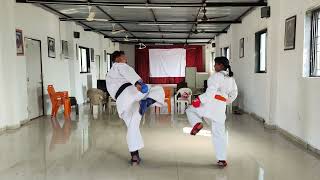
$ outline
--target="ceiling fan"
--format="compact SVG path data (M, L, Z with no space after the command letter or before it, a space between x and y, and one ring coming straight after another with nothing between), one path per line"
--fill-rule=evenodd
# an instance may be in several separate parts
M136 41L138 41L138 39L129 39L127 34L124 39L125 42Z
M198 24L196 23L192 31L192 33L196 34L201 33L205 33L205 30L203 29L198 29Z
M89 5L88 8L89 11L88 16L86 19L87 21L92 22L92 21L105 22L110 21L107 19L97 19L95 18L96 14L95 12L91 11L92 7L92 6Z
M210 21L221 18L227 17L228 15L217 16L209 18L207 16L207 14L206 16L207 11L205 7L204 6L202 11L203 13L203 17L197 20L199 22L205 22Z
M115 28L115 24L112 24L113 27L111 33L112 34L114 35L115 34L121 33L127 31L122 29L120 30L116 30Z

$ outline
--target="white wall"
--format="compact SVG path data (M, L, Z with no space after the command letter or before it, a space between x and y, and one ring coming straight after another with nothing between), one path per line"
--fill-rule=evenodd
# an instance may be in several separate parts
M21 67L20 58L16 58L15 31L15 25L14 21L15 17L14 4L14 0L6 0L8 1L3 1L0 7L0 21L2 24L0 27L0 93L0 98L2 103L0 103L0 129L7 127L5 126L14 127L18 125L21 120L25 120L27 114L27 110L25 104L26 91L25 84L26 79L22 75L25 73L20 71Z
M135 68L135 45L129 44L120 44L120 50L125 52L125 53L128 58L128 65L129 65L134 68Z
M259 18L259 10L256 10L247 16L243 21L241 25L234 25L229 29L228 34L223 34L219 36L218 41L218 49L226 47L230 48L231 55L230 62L236 78L239 88L239 95L238 102L241 107L249 112L253 112L267 120L269 119L268 108L268 92L269 88L268 83L269 73L265 74L255 74L255 33L266 28L267 28L267 21ZM245 57L240 59L239 56L239 44L241 38L245 38ZM271 46L271 41L268 41L268 47L272 47ZM271 48L267 49L271 51Z
M319 109L320 105L320 78L313 79L309 78L304 78L302 75L304 48L304 43L305 14L309 9L320 5L320 0L314 0L302 1L296 0L288 0L284 1L281 1L280 21L280 31L281 37L284 37L284 23L285 19L297 14L297 26L296 49L293 51L280 51L278 62L278 82L278 111L276 119L277 124L282 128L298 136L317 148L320 149L320 135L318 127L320 126L320 113ZM281 49L283 49L283 45L280 45Z
M0 108L0 129L8 127L20 127L20 122L28 119L27 103L27 91L26 56L16 56L15 33L15 29L21 29L25 38L29 38L36 39L41 41L44 88L45 95L47 92L47 85L53 84L58 91L63 90L69 91L70 96L76 96L79 103L83 103L85 99L87 84L87 74L80 74L79 69L79 62L75 57L75 50L76 44L90 48L94 48L96 55L100 55L103 61L103 51L112 52L120 47L118 43L111 43L109 39L104 39L103 36L92 32L84 32L83 28L71 22L60 22L59 17L40 8L29 4L16 4L14 0L5 0L0 7L0 21L5 22L5 26L0 26L0 82L1 86L0 91L0 97L2 101L7 103L1 103ZM48 58L47 39L48 36L54 38L56 43L56 58ZM61 40L66 40L70 43L69 51L71 55L70 59L61 58ZM96 68L94 68L95 63L91 63L92 71L92 77L93 87L96 87ZM50 103L46 94L45 96L46 100L45 105L47 114L50 112ZM82 34L80 39L73 39L73 31L78 31Z
M320 125L320 111L318 110L320 106L320 78L307 78L303 77L303 71L304 51L308 53L304 48L304 38L309 36L305 34L306 12L311 8L320 5L320 0L314 0L303 1L299 0L268 0L271 7L271 18L265 19L260 19L260 10L259 8L252 12L242 20L242 24L236 25L232 25L227 34L221 35L217 38L217 49L228 46L231 46L231 62L239 88L240 95L239 98L240 107L249 112L254 113L266 120L266 124L275 125L302 139L320 150L320 134L317 129ZM268 27L267 64L267 74L255 74L255 33ZM285 19L297 14L297 29L296 46L295 50L284 51L284 45ZM245 57L240 59L239 56L239 42L241 38L245 38Z

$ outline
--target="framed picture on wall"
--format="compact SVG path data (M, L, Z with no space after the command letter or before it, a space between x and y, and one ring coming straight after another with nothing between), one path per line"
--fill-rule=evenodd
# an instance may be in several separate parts
M244 57L244 38L241 38L240 40L239 53L239 57L242 58Z
M24 50L23 35L22 30L16 29L16 47L17 55L19 56L23 56L24 54Z
M61 45L62 43L62 55L65 59L69 59L69 54L68 45L68 41L66 41L62 40Z
M53 58L57 57L56 56L55 45L55 39L50 37L47 37L48 45L48 57Z
M295 49L296 30L296 16L294 16L287 19L286 18L285 27L285 31L284 46L284 50L291 50Z

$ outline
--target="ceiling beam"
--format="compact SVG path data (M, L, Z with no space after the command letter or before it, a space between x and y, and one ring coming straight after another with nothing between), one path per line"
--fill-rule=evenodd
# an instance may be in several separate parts
M152 21L148 21L130 20L114 20L112 17L112 19L108 21L104 21L101 23L121 23L140 24L156 24L154 25L161 24L167 25L170 24L176 25L174 24L237 24L241 23L241 20L225 20L221 21L217 20L209 21L204 21L200 22L196 21L156 21L158 22ZM83 18L60 18L61 21L73 21L86 22L90 22Z
M172 33L183 34L187 34L191 32L189 31L131 31L129 32L136 33L150 33L161 34ZM223 33L227 33L227 31L200 31L202 32L198 32L198 34L210 34ZM112 30L108 29L84 29L84 31L97 31L108 32L112 32Z
M204 4L202 3L149 3L151 4L145 3L124 2L122 1L116 2L104 1L101 1L97 2L90 2L90 5L99 6L140 6L161 7L201 7L205 5L207 7L250 7L267 6L267 3L263 1L253 2L249 1L235 2L209 2ZM88 5L88 2L82 1L59 0L49 0L51 1L43 0L17 0L18 3L29 3L50 4L55 4L76 5Z

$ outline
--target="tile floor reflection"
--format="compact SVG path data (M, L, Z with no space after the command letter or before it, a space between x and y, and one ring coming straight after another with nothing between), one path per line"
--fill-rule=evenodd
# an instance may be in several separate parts
M91 116L89 107L81 107L80 117L72 116L72 121L64 121L62 116L55 120L45 117L34 120L18 130L8 132L0 135L0 179L7 180L101 180L111 179L128 180L165 180L193 180L197 179L206 180L320 180L320 159L288 141L276 132L264 129L260 124L246 115L238 116L230 116L228 120L229 148L229 166L225 169L219 169L215 166L214 149L211 143L210 128L206 128L203 136L192 137L187 134L186 129L190 128L184 115L153 114L149 112L142 121L141 128L145 143L145 147L141 152L143 160L141 167L131 167L128 163L129 157L125 139L126 129L122 121L115 115L109 115L103 111Z

